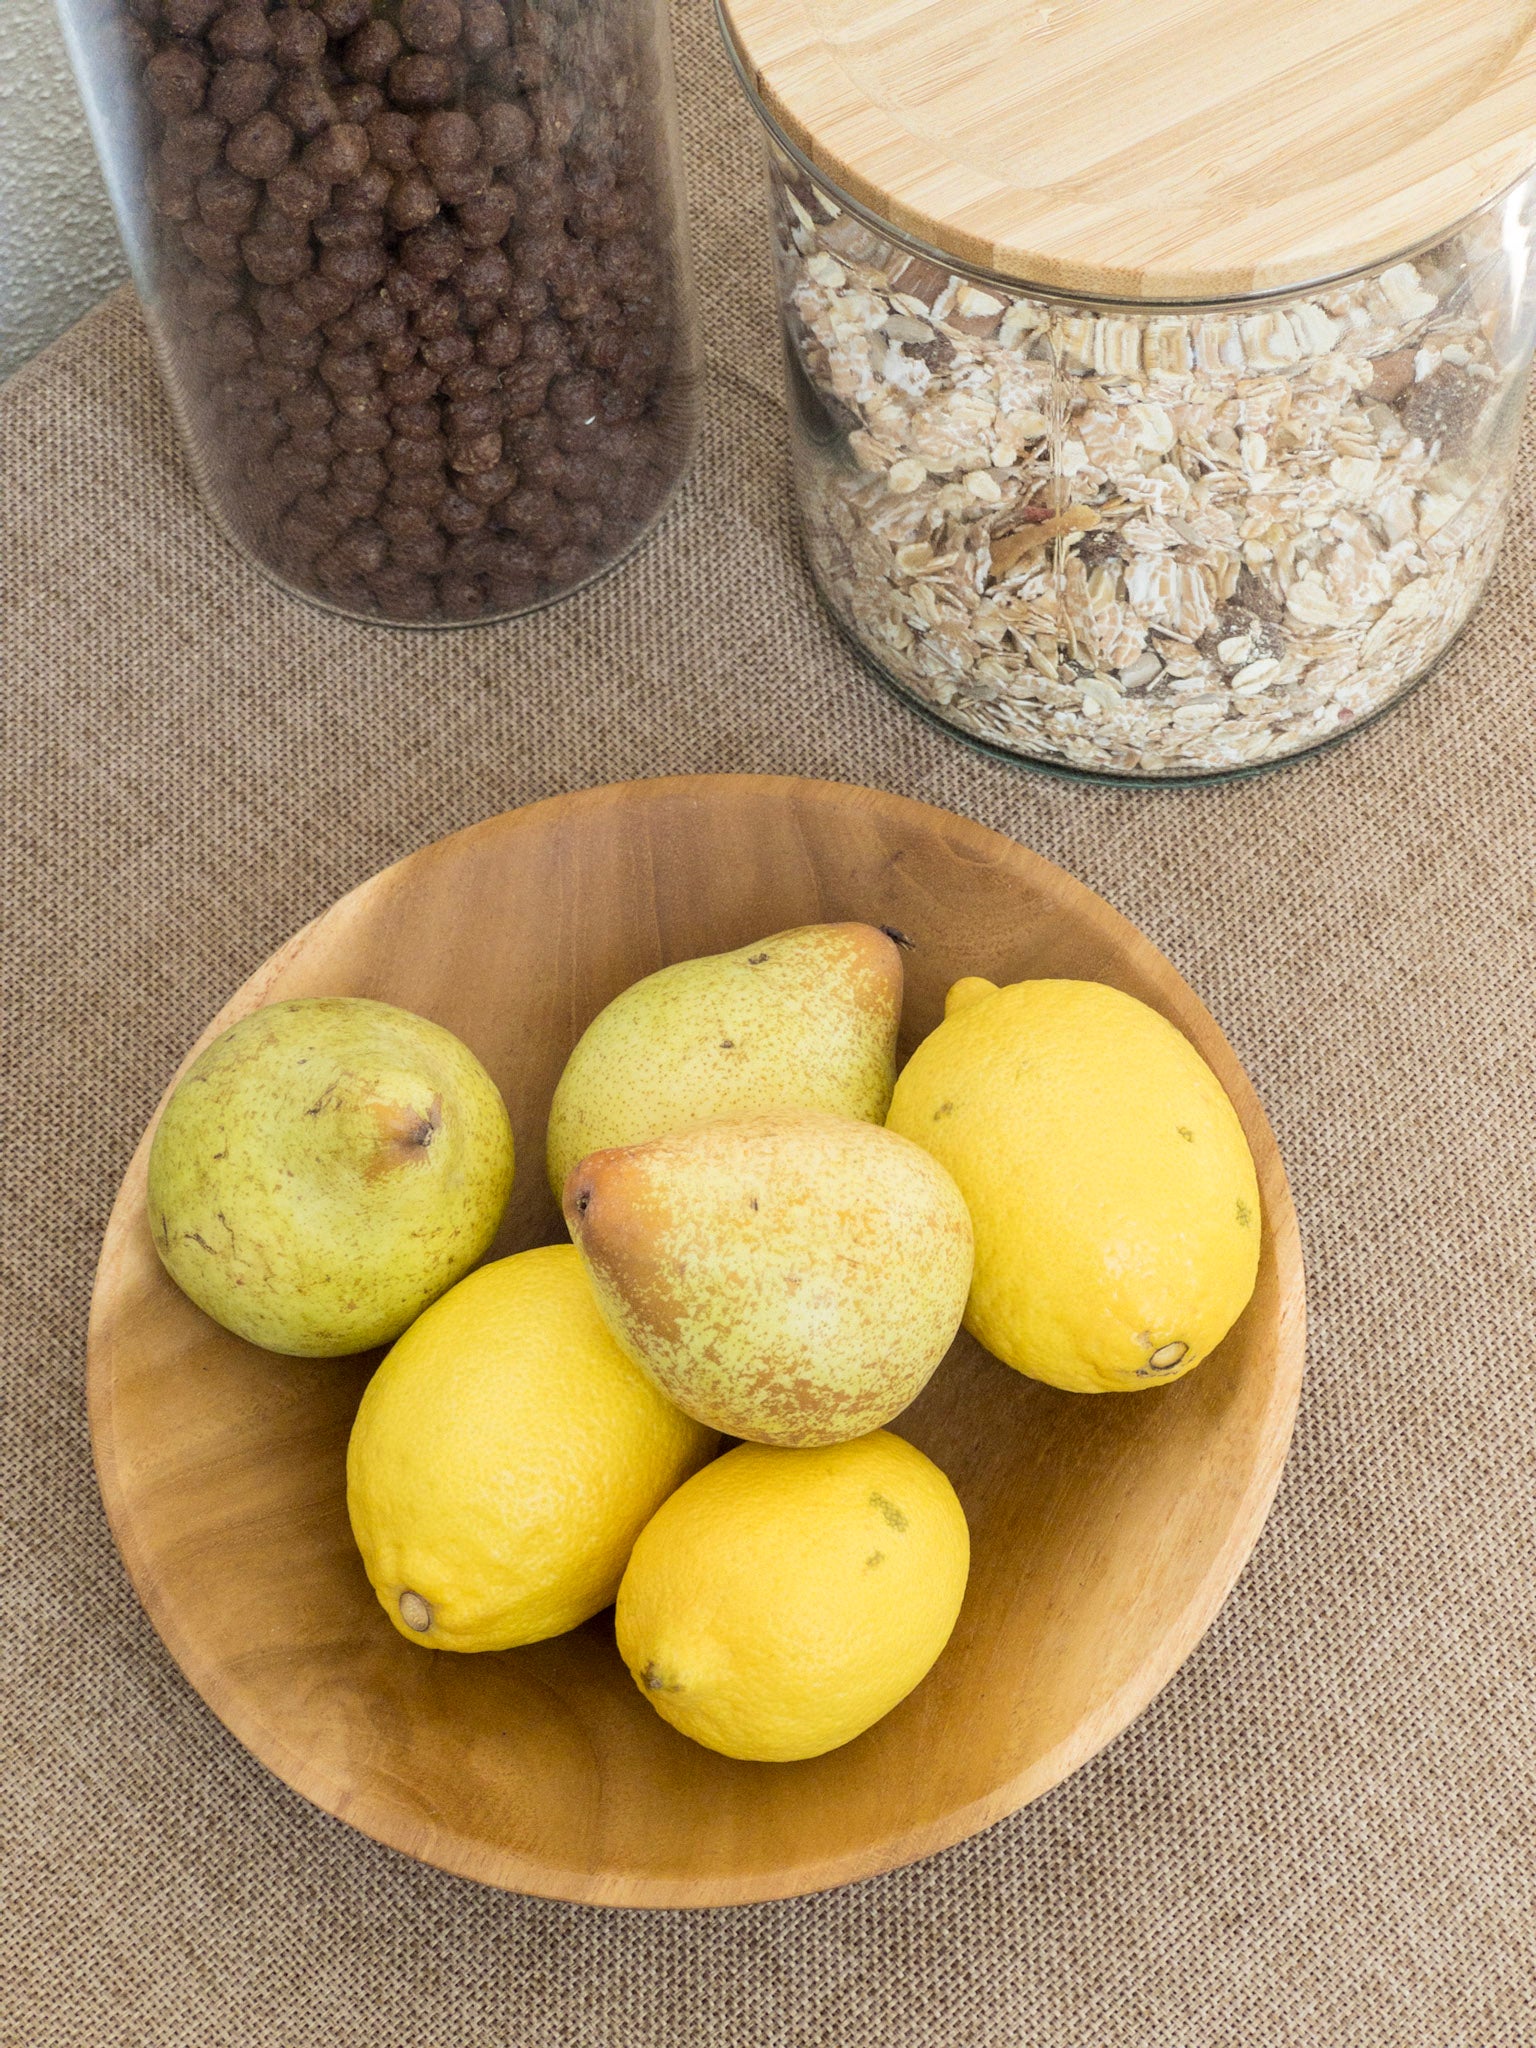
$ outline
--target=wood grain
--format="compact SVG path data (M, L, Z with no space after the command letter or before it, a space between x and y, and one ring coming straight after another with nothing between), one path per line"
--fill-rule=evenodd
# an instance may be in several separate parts
M1128 299L1212 299L1315 281L1380 262L1437 236L1536 166L1536 0L985 0L721 0L722 18L747 84L772 123L835 185L884 220L960 262L1045 288Z
M959 1840L1050 1788L1127 1725L1183 1661L1235 1580L1267 1513L1291 1433L1303 1362L1303 1279L1295 1218L1273 1137L1233 1052L1167 960L1099 898L1023 847L946 812L871 790L788 779L726 776L648 781L556 798L454 835L368 881L292 940L234 996L198 1044L264 1001L313 994L363 993L422 1011L465 1038L500 1083L513 1117L520 1170L497 1252L558 1239L560 1227L542 1170L543 1116L568 1049L599 1006L654 967L810 921L864 918L908 935L904 1052L939 1020L946 986L963 973L1099 977L1148 1000L1190 1035L1230 1090L1256 1155L1266 1213L1256 1298L1220 1351L1186 1380L1135 1396L1076 1397L1022 1379L962 1337L920 1400L896 1425L951 1474L972 1525L973 1576L957 1633L929 1679L887 1719L844 1750L798 1765L748 1765L696 1748L653 1714L618 1661L608 1614L560 1640L494 1656L423 1652L402 1640L377 1608L349 1536L343 1451L372 1360L296 1362L247 1346L216 1327L177 1292L156 1262L143 1213L147 1132L124 1179L103 1246L89 1333L90 1420L100 1482L113 1530L145 1609L189 1679L227 1726L276 1774L320 1806L406 1853L493 1885L599 1904L700 1907L796 1894L877 1872Z

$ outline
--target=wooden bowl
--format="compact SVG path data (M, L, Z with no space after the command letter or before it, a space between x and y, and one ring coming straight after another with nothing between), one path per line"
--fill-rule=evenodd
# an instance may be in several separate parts
M1249 1553L1271 1502L1292 1429L1303 1359L1303 1279L1295 1218L1273 1136L1233 1052L1197 998L1150 943L1090 891L1027 850L958 816L873 790L791 779L722 776L637 782L549 800L454 834L367 881L291 940L228 1003L195 1047L262 1003L300 995L365 994L429 1015L466 1039L499 1083L514 1119L519 1172L498 1255L564 1235L542 1171L546 1106L570 1046L602 1004L657 966L816 920L865 919L908 935L903 1055L940 1019L945 988L960 975L1094 977L1132 992L1168 1015L1204 1053L1233 1098L1258 1160L1265 1238L1256 1297L1218 1353L1177 1384L1128 1396L1080 1397L1027 1381L961 1337L923 1396L895 1425L951 1475L971 1523L974 1565L960 1624L933 1673L891 1715L848 1747L796 1765L736 1763L691 1744L652 1712L617 1657L610 1613L559 1639L493 1656L426 1652L403 1641L377 1607L348 1532L343 1459L356 1402L377 1358L300 1362L259 1351L219 1329L176 1290L155 1259L144 1213L147 1132L129 1167L105 1236L89 1333L90 1422L101 1487L115 1537L149 1616L193 1685L234 1734L292 1788L375 1838L447 1870L518 1891L603 1904L699 1907L795 1895L886 1870L958 1841L1051 1788L1121 1731L1172 1675L1217 1611Z

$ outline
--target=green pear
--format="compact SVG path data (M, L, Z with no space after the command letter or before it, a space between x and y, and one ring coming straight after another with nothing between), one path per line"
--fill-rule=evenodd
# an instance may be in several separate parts
M587 1157L570 1174L563 1199L566 1219L590 1276L597 1304L619 1344L693 1418L735 1436L782 1446L830 1445L877 1429L912 1401L942 1359L960 1324L971 1280L973 1245L970 1217L956 1185L924 1150L880 1126L812 1111L784 1111L711 1123Z
M883 1123L892 1094L903 977L900 949L886 932L859 922L798 927L722 954L687 960L659 970L623 991L592 1021L571 1054L553 1096L547 1136L547 1168L557 1200L575 1162L597 1150L637 1143L692 1123L785 1107L813 1109Z
M154 1135L148 1166L148 1211L155 1247L172 1278L195 1303L228 1330L271 1351L298 1356L347 1355L391 1340L489 1249L512 1187L513 1147L509 1117L495 1084L469 1049L444 1028L406 1010L362 998L312 998L275 1003L239 1021L206 1048L176 1087Z

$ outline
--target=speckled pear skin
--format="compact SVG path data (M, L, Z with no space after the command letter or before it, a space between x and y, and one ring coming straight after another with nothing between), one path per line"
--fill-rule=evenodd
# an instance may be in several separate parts
M701 1422L737 1437L783 1446L826 1445L867 1433L894 1417L919 1394L955 1337L969 1291L973 1251L970 1216L954 1182L923 1150L879 1126L812 1111L785 1111L706 1124L586 1158L569 1175L563 1200L566 1220L587 1268L599 1308L619 1343L677 1405Z
M148 1166L148 1213L155 1247L172 1278L198 1306L233 1333L280 1354L318 1357L350 1354L391 1340L484 1254L494 1237L513 1184L513 1144L509 1117L496 1086L469 1048L436 1023L390 1005L361 998L311 998L272 1004L239 1021L204 1051L179 1083L156 1128Z
M755 1114L780 1107L811 1109L883 1123L891 1098L903 984L901 950L885 931L853 922L793 928L726 953L675 963L630 986L601 1011L576 1044L555 1091L548 1124L547 1167L557 1200L576 1161L598 1150L634 1144L698 1121Z

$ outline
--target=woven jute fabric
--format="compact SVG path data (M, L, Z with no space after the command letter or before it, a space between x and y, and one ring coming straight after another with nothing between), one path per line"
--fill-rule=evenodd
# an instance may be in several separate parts
M699 0L688 0L677 25L710 372L705 443L688 491L638 557L579 597L513 626L429 636L347 625L286 598L237 557L196 503L131 296L116 297L0 391L0 688L5 966L3 1433L0 1437L0 2040L9 2048L1405 2048L1505 2048L1536 2042L1536 1060L1536 494L1529 469L1492 593L1453 657L1407 704L1342 748L1245 784L1157 793L1073 785L980 758L918 719L857 663L819 613L794 543L754 136ZM92 1474L82 1387L87 1292L113 1190L169 1070L226 994L292 930L378 866L451 829L526 800L615 778L714 769L796 772L873 784L953 807L1032 845L1098 889L1168 952L1227 1028L1279 1130L1310 1262L1311 1357L1294 1447L1267 1532L1213 1629L1161 1698L1099 1758L1030 1809L924 1864L817 1898L716 1913L607 1912L505 1895L417 1866L310 1807L245 1754L185 1683L137 1606L108 1534Z

